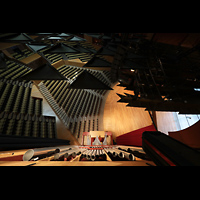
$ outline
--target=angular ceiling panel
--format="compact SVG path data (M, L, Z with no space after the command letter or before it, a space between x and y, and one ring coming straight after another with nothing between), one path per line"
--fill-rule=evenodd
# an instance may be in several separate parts
M92 89L109 90L113 90L113 89L106 85L94 76L88 72L86 71L88 70L84 70L76 79L70 86L69 89Z
M73 36L71 34L61 33L56 36L61 37L68 37Z
M87 41L85 39L77 36L72 36L74 37L69 40L70 41Z
M48 35L55 35L57 33L27 33L30 35L35 35L39 36Z
M51 45L45 44L25 44L35 52L39 51Z
M105 55L114 56L115 54L115 52L107 48L103 47L102 48L98 50L96 54L99 55Z
M52 66L49 64L45 64L41 66L27 74L17 79L21 81L25 80L29 81L34 80L67 80L66 77L65 77L60 73Z
M49 53L47 54L61 53L61 54L66 53L80 53L79 51L67 45L62 43L59 43L55 45L51 47L51 48L44 52L44 54Z
M83 47L82 46L77 44L78 45L74 45L73 48L74 48L78 51L82 53L92 53L90 50Z
M56 36L51 36L46 39L50 40L63 40L64 38Z
M26 43L34 41L33 39L26 34L24 33L18 33L11 35L0 38L0 42L19 43Z
M111 67L111 63L105 60L98 57L96 57L94 56L93 58L86 63L83 67Z

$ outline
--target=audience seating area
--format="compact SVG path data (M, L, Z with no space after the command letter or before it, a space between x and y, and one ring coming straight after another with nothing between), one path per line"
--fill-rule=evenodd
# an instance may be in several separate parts
M42 109L42 105L43 99L34 97L31 96L32 82L27 82L25 81L21 82L15 79L31 71L31 69L24 65L20 65L12 61L7 61L8 66L8 70L1 70L0 77L0 134L11 135L38 137L49 138L57 138L56 129L56 121L55 117L49 116L43 116Z
M10 55L13 57L18 60L21 60L35 53L31 51L30 51L27 49L20 50L20 48L18 51Z
M60 54L49 54L45 53L44 56L48 59L50 63L54 63L62 59L69 60L75 59L79 59L83 62L87 62L91 59L94 54L82 53L65 53L64 56ZM79 43L82 47L91 49L95 51L95 49L90 43L85 41L83 42L80 41ZM71 41L64 41L63 43L71 47L73 47L78 43ZM42 42L45 42L46 44L50 44L52 43L48 40L46 40ZM42 49L40 52L42 53L50 48L48 47L49 48Z
M110 86L111 84L109 77L110 77L110 73L107 71L100 71L88 69L85 69L78 67L66 65L58 67L58 71L64 75L70 81L60 81L52 80L44 81L39 84L39 89L46 99L51 106L63 122L76 138L80 138L83 132L99 130L99 115L100 109L106 90L99 90L77 89L68 89L69 83L81 73L85 70L89 71L93 75L104 83Z
M48 116L44 116L40 115L40 116L35 115L11 112L10 113L3 111L4 112L0 112L0 134L10 135L35 137L50 138L56 138L56 124L55 117Z
M6 62L8 69L1 70L0 73L0 79L6 79L10 80L9 79L13 80L18 78L22 76L31 71L32 71L32 69L27 67L27 66L17 63L13 61L6 61Z
M7 69L0 70L0 134L5 135L10 135L52 138L57 138L56 127L56 118L51 116L43 116L42 109L43 99L34 97L31 96L32 82L20 81L16 79L32 71L32 69L25 64L16 61L19 60L21 60L33 54L33 51L24 45L16 45L5 50L11 55L9 56L18 60L12 60L6 61L7 65ZM83 132L95 131L99 130L100 117L99 116L102 103L105 99L106 90L73 89L68 89L69 84L80 74L85 70L86 70L106 85L111 86L111 78L110 71L102 71L89 69L67 65L62 65L56 69L69 80L52 80L42 81L37 85L40 91L57 115L71 132L78 140L81 140ZM66 60L79 59L83 62L90 61L96 50L88 41L80 41L78 45L90 51L92 53L76 53L54 54L42 53L50 48L50 46L39 51L39 54L46 57L47 60L52 64L62 59ZM71 41L61 41L65 44L74 48L77 42ZM42 41L47 44L52 44L49 40ZM104 59L103 56L98 56L100 57Z

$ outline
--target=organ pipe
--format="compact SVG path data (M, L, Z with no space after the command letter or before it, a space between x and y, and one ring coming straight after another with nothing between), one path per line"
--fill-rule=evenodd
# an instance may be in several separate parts
M57 146L57 149L59 149L59 153L60 152L74 148L76 148L76 146L70 145L67 145L63 146Z
M61 153L56 153L54 156L54 160L56 160L63 156L66 158L71 155L74 157L76 156L76 154L80 152L80 149L78 148L72 148L74 149L70 149L60 152Z
M110 153L115 157L119 154L113 149L106 149L107 154L108 153Z
M120 149L115 149L115 151L119 152L118 156L119 154L119 157L124 158L124 157L129 160L135 160L135 156L132 154L124 151L118 150Z
M105 157L106 155L103 151L102 149L87 149L87 151L86 149L82 155L82 157L84 157L88 159L88 160L92 160L93 161L99 158L100 157Z
M115 157L118 155L120 158L125 158L129 160L135 160L135 158L133 154L123 151L120 150L116 148L112 149L105 149L106 151L107 152L112 154L114 158Z
M120 146L119 148L118 146L118 149L127 151L128 152L132 154L137 157L142 158L140 159L151 160L142 149L133 147L132 148L124 146Z
M129 149L133 151L137 151L144 152L143 149L138 147L137 149L137 147L129 146L117 145L116 148L120 148L125 150L128 151Z
M81 155L86 158L86 156L89 150L87 148L86 151L85 150L83 154Z
M47 147L43 148L29 149L28 152L27 150L23 156L23 161L28 161L35 158L36 157L40 156L38 155L43 155L47 154L47 156L54 153L58 153L59 151L60 150L56 147Z
M41 148L29 149L28 152L27 150L23 156L23 161L28 161L32 159L36 159L36 157L40 158L41 157L45 157L46 154L46 158L47 157L55 153L55 154L61 152L71 149L71 147L77 147L74 145L64 145L62 146L47 147Z
M94 161L96 157L96 151L98 150L92 150L93 152L91 154L91 160Z
M97 149L93 150L91 157L91 160L94 161L96 157L96 154L97 150L95 150Z
M48 160L57 160L64 156L64 158L68 158L70 156L74 157L77 155L82 154L82 157L84 157L90 160L94 161L100 157L104 158L105 156L106 158L106 153L110 154L114 157L120 156L118 157L122 158L125 158L132 161L135 160L135 151L131 151L131 149L135 149L134 147L132 148L124 146L116 146L106 147L102 149L103 148L98 146L94 147L89 148L91 149L83 148L79 148L79 146L73 145L61 145L63 146L50 147L31 149L27 150L23 156L23 161L25 161L43 159L43 160L49 157L50 159ZM138 148L138 150L142 150L140 149Z
M74 149L74 151L69 152L71 151L67 151L67 153L63 156L66 158L70 156L71 155L74 157L77 155L86 151L86 149ZM71 152L72 152L72 153L71 154Z
M93 152L93 150L90 150L87 155L86 157L88 160L91 159L91 155Z
M95 153L97 160L99 158L100 154L100 153L99 149L96 149L96 155Z

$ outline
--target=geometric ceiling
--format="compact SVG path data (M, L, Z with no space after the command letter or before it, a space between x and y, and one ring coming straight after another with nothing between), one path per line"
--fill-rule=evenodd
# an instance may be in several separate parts
M46 53L50 54L59 53L57 54L72 53L80 53L79 51L74 48L71 47L63 43L59 43L57 44L56 44L44 52L44 54L48 54Z
M50 45L43 43L31 43L29 44L25 44L30 48L31 48L32 51L36 52L48 47L49 45L50 47Z
M86 63L83 67L109 67L110 68L111 67L111 63L106 60L99 57L94 56L93 58Z
M102 82L86 70L84 70L76 79L68 88L71 89L91 89L108 90L112 90L112 88L111 88Z
M21 81L25 80L29 81L34 80L67 80L66 77L65 77L60 73L52 66L48 63L47 63L43 65L34 70L19 78L17 79Z
M8 43L12 42L10 43L24 43L31 42L34 40L26 34L24 33L15 33L17 34L12 33L14 34L3 37L0 38L0 42L4 42Z

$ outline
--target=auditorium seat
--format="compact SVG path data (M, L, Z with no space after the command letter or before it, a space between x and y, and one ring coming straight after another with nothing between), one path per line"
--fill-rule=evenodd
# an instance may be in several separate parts
M35 115L38 116L42 115L42 107L43 99L39 98L34 98L35 100Z
M51 62L49 63L54 63L62 59L63 59L61 55L57 54L44 54L44 56Z
M42 98L31 97L32 82L23 82L11 80L4 79L0 79L0 134L11 135L27 136L36 137L44 137L55 138L57 137L56 130L56 124L55 117L45 116L45 120L48 117L49 121L42 124L39 119L42 115Z
M24 49L22 50L17 51L19 52L11 53L11 56L18 60L21 60L35 53L27 49Z
M20 113L24 113L24 114L28 112L28 108L30 99L31 89L32 88L31 84L27 85L26 86L24 85L25 88L24 93L22 96L23 96L22 99L22 101L20 101L21 106Z
M31 71L32 71L32 69L24 65L16 63L13 61L6 61L6 62L8 69L1 70L0 77L0 79L10 79L14 80L22 76Z
M13 135L23 136L42 137L55 138L57 137L56 132L56 122L55 117L49 116L45 116L39 115L41 116L27 114L17 113L12 113L14 112L9 113L5 112L3 116L0 120L0 134ZM40 117L42 117L42 120L39 120ZM2 111L1 114L3 113Z
M90 60L94 54L82 53L64 53L65 56L70 60L75 59L79 59L83 62L86 62ZM42 52L45 57L52 63L54 63L62 59L64 58L61 55L57 54L52 54L44 53L44 52L50 48L50 47L43 49L39 52ZM85 41L80 41L79 44L80 45L85 48L95 50L95 49L89 42ZM63 41L63 44L65 44L71 47L74 47L77 43L74 41ZM43 42L47 44L51 44L52 43L48 40L46 38Z

